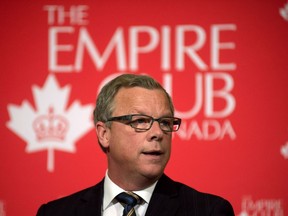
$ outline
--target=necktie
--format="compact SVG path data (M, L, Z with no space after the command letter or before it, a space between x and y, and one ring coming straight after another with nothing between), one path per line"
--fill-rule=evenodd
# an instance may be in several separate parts
M116 196L116 200L121 203L124 204L123 216L136 216L134 207L136 204L140 204L141 200L141 198L135 194L131 192L123 192Z

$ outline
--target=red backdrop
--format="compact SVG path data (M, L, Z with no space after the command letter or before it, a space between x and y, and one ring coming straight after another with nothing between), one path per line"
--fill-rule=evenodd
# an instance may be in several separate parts
M287 171L288 165L288 73L288 2L284 0L264 1L183 1L80 1L6 1L1 2L1 98L0 113L1 117L0 170L0 216L35 215L40 204L90 186L102 179L106 169L106 160L98 145L92 121L92 111L96 97L101 85L119 73L149 74L163 84L173 97L177 116L183 119L181 129L174 135L172 154L166 173L173 178L199 190L220 195L228 199L233 205L236 215L288 215Z

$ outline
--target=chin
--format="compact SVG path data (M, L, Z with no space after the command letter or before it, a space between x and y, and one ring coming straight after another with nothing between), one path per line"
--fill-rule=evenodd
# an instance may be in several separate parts
M160 178L164 171L164 169L148 169L150 170L145 170L145 172L143 172L143 176L144 176L149 179L152 180L156 180Z

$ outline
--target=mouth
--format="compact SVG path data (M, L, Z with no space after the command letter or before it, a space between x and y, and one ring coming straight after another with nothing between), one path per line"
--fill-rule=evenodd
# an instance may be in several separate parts
M147 155L150 156L148 155L153 156L159 156L163 154L163 152L159 151L147 151L142 153L145 155Z
M167 159L165 155L165 152L164 152L160 150L147 150L142 152L143 158L145 162L146 165L146 163L150 165L157 165L157 166L161 165L161 168Z

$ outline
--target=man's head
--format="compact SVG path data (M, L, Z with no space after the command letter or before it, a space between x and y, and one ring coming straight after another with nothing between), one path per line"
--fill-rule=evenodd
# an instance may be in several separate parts
M98 96L96 103L96 107L94 111L94 121L95 125L98 121L106 122L110 118L115 107L114 100L115 96L121 88L125 88L140 87L147 89L158 89L163 91L167 97L172 115L174 115L174 107L171 98L164 88L160 85L157 81L150 77L145 75L124 74L117 77L106 84L101 90Z
M94 114L94 119L99 143L102 149L106 152L108 160L108 173L111 179L119 185L127 189L139 189L148 182L152 183L161 176L170 157L172 133L171 132L177 130L181 123L180 119L174 119L174 108L170 97L160 84L150 77L141 75L124 74L107 83L102 89L98 97ZM127 188L131 182L134 182L130 188Z

